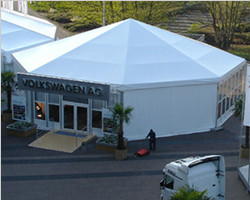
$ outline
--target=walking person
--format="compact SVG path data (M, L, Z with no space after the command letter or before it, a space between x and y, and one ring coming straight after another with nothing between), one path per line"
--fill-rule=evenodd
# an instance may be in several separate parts
M151 129L147 136L146 135L146 140L149 136L150 137L149 142L150 150L153 150L154 152L156 145L156 133Z

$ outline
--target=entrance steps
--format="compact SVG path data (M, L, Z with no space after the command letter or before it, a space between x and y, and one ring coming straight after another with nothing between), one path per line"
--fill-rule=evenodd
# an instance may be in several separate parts
M79 132L67 130L53 129L55 130L48 131L29 145L29 146L44 149L58 151L70 153L74 152L75 150L84 145L92 141L97 137L93 134L90 134L82 132L79 133Z
M36 131L36 139L37 139L45 134L49 132L48 130L38 129Z

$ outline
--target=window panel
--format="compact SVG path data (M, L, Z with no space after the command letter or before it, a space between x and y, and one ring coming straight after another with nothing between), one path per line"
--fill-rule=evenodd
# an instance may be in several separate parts
M233 92L231 92L230 97L230 108L232 106L234 102L233 101Z
M234 104L237 98L237 89L235 89L233 93L233 102Z
M218 114L217 119L220 118L221 114L221 102L218 103L218 109L217 107L218 111L218 113L217 116Z
M223 99L226 95L227 91L227 84L226 80L223 84Z
M97 111L93 110L92 113L92 127L95 128L102 128L102 113L101 111Z
M68 101L75 102L79 103L88 104L88 99L86 98L80 98L72 95L70 96L64 95L63 98L64 101Z
M225 112L226 100L225 97L222 101L222 116Z
M49 105L49 119L50 121L59 122L59 106L57 105Z
M235 75L235 88L237 88L239 83L238 79L239 81L239 75L238 71Z
M231 87L231 78L229 78L227 82L227 94L229 94L231 90L230 85Z
M241 86L241 84L238 89L239 98L241 98L242 94L242 91L241 88L242 90Z
M64 128L73 129L74 129L74 106L68 105L64 105L63 110L64 108Z
M221 84L219 85L219 89L218 93L219 97L218 96L220 102L220 99L221 101L223 94L222 96L223 85Z
M230 102L230 96L228 95L226 99L227 100L226 103L226 112L229 108Z
M231 90L234 90L235 88L235 75L233 75L232 78L231 86Z
M49 103L52 103L59 104L59 95L55 94L49 94Z
M45 120L45 104L41 102L35 102L35 117L36 119Z
M111 94L110 96L109 105L110 107L114 107L116 103L119 103L119 95L117 94Z
M45 93L39 92L35 92L35 101L44 102L45 102Z
M93 99L92 104L92 108L95 109L102 109L103 107L103 101L101 100L97 100Z
M165 182L166 181L165 183L167 184L165 186L169 189L173 190L174 188L174 179L171 177L167 175L166 176Z

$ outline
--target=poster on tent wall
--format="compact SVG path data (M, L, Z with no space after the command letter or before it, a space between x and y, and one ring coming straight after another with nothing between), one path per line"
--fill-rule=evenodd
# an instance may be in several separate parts
M115 125L113 121L111 120L112 118L112 112L108 109L103 108L102 110L102 114L103 128L103 132L108 133L112 133L113 131L113 129Z
M20 96L12 95L12 119L15 120L25 121L26 119L26 97L22 96Z
M248 66L247 69L246 85L246 89L245 104L244 118L243 125L246 126L250 126L250 66Z

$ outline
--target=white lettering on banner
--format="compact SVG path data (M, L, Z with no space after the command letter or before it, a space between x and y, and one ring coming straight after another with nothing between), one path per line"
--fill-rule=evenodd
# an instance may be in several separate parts
M52 93L57 94L70 95L87 98L105 100L105 101L109 101L110 92L109 85L106 84L96 83L85 82L80 80L79 81L75 80L71 80L53 77L28 74L18 73L17 76L19 89L23 90L27 90L39 92Z
M250 66L248 66L247 69L247 75L246 88L245 103L244 118L243 125L246 126L250 126Z
M42 89L47 90L63 92L81 94L86 94L95 96L99 96L103 95L103 91L102 88L88 87L77 85L68 84L51 82L45 81L35 80L31 79L27 79L23 78L23 85L26 87Z

